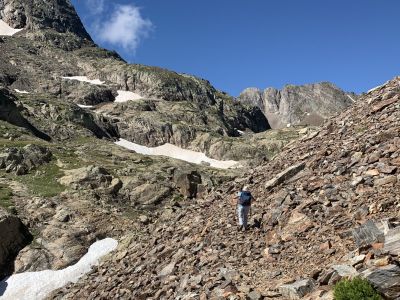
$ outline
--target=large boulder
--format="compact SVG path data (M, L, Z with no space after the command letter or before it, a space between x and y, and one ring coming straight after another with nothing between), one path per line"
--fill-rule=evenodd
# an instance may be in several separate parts
M10 214L4 210L0 209L0 277L7 275L8 270L7 266L23 247L27 245L31 240L32 237L27 229L22 223L18 217Z
M95 166L91 165L91 166L65 171L65 176L59 179L60 183L66 186L69 186L74 189L82 189L97 190L101 190L107 193L116 194L122 187L122 182L118 178L114 178L107 170L102 167Z
M379 292L385 296L385 299L400 299L400 270L399 266L395 265L388 265L382 267L364 271L362 274Z
M186 172L176 171L173 178L182 195L189 198L196 198L198 193L202 193L200 192L205 190L204 189L202 185L202 176L196 171Z

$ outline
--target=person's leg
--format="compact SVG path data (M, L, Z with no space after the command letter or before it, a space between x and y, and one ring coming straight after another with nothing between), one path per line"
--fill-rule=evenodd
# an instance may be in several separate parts
M244 206L243 209L243 215L242 224L245 229L247 229L248 223L248 215L250 210L250 206Z
M237 207L237 211L238 215L239 226L243 226L243 206L239 204Z

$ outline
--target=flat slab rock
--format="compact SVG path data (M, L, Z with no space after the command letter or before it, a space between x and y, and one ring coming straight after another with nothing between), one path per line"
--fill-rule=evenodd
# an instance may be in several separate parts
M400 227L395 227L397 228L390 229L385 236L384 250L385 252L389 252L390 254L400 256Z
M286 284L279 287L279 290L282 295L285 299L291 300L295 300L300 299L310 292L312 292L316 285L316 282L312 279L306 279L298 281L297 281L291 284Z
M373 221L370 220L361 226L357 228L352 230L352 233L357 247L361 247L369 245L375 243L382 243L385 241L385 237L383 232L378 229L378 228Z
M388 299L400 299L400 267L396 265L389 265L374 269L369 269L363 272L362 275L364 277L382 294Z
M301 171L305 168L305 163L299 163L288 168L283 171L275 176L274 178L270 180L265 184L265 188L268 190L282 183L291 178Z

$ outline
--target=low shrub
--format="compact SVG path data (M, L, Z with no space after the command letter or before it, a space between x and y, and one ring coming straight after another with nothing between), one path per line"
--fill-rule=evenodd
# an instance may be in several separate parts
M338 282L334 287L334 299L337 300L381 300L383 299L367 280L359 277L349 280L345 279Z

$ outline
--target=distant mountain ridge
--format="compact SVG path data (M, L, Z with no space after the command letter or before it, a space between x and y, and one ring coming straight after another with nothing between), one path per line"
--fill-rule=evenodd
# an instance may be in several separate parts
M263 91L257 88L248 88L243 91L238 98L239 102L257 106L264 112L272 128L280 128L285 127L289 124L319 125L327 118L342 111L356 101L357 96L354 94L348 94L333 84L328 82L322 82L320 83L308 84L299 86L293 85L287 85L281 90L273 88L268 88Z

